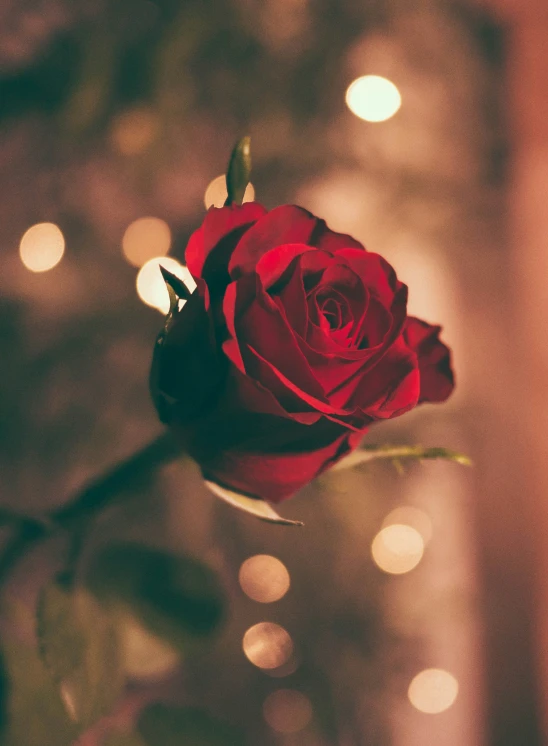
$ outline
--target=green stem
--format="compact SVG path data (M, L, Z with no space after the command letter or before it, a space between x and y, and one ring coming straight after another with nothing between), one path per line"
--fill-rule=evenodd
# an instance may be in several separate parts
M162 465L175 459L184 452L183 446L177 442L170 432L166 432L125 460L93 480L86 486L67 504L51 513L44 518L25 517L14 514L8 514L15 531L6 544L0 563L0 584L4 581L15 564L38 542L59 531L76 529L107 506L132 496L129 488L140 484L144 478Z

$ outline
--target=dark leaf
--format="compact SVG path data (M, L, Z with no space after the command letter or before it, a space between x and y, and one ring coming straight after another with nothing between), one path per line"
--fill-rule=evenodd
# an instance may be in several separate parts
M136 618L150 631L180 649L186 649L192 641L210 634L215 630L221 620L223 611L223 595L216 575L206 566L191 558L171 555L163 551L131 543L124 543L107 547L93 559L89 569L87 583L91 591L102 601L129 606Z
M230 159L226 176L226 182L228 195L226 200L225 205L238 204L242 204L246 188L249 182L251 170L250 136L246 136L239 140L232 152Z
M236 728L213 718L207 713L197 709L176 707L161 703L155 703L144 710L139 717L138 730L147 746L245 746L245 740L242 733Z

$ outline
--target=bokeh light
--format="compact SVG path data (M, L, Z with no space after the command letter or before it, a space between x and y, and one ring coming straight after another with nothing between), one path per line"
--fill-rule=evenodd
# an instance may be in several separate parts
M278 601L286 594L290 586L290 577L286 567L279 559L269 555L256 555L249 558L242 563L239 573L239 581L243 591L252 599L258 602L267 603Z
M414 528L408 525L400 524L393 524L381 529L372 542L371 552L374 560L380 569L391 574L403 574L415 568L422 558L424 551L424 541L420 533Z
M295 733L305 728L311 720L313 711L311 703L307 696L296 690L281 689L271 693L266 699L263 705L263 714L266 721L271 728L279 733L286 734Z
M383 77L375 75L365 75L353 81L348 88L346 94L346 103L350 110L358 117L369 122L380 122L391 118L399 109L401 105L401 95L394 83Z
M430 540L432 535L432 522L430 517L422 510L413 506L402 505L396 508L387 515L382 523L382 527L390 526L394 524L407 525L412 527L420 533L426 545Z
M452 706L456 699L459 687L457 679L450 673L444 670L432 668L424 670L415 676L408 687L408 697L412 705L418 710L427 714L438 714Z
M119 114L114 121L110 135L114 148L124 155L130 156L135 155L145 150L155 138L158 130L158 116L148 109L143 107L135 107Z
M293 642L288 632L280 625L270 622L262 622L253 626L246 631L243 640L243 649L246 656L256 667L267 669L274 669L286 663L293 653Z
M291 656L283 665L273 669L264 669L264 673L273 678L283 678L292 675L300 667L301 660L294 650Z
M119 632L125 671L130 677L140 680L155 680L161 678L176 668L180 660L177 652L170 646L144 628L136 619L128 615L121 620Z
M122 240L122 250L128 262L134 266L141 267L149 260L156 257L165 256L169 251L171 244L171 231L166 222L156 217L143 217L134 221L127 227Z
M49 222L44 222L33 225L26 231L21 239L19 249L20 257L26 268L33 272L42 272L50 270L60 262L65 250L65 242L63 234L57 225Z
M223 207L227 197L227 192L225 175L222 174L211 181L206 189L204 199L205 206L208 210L211 206L217 207ZM249 183L245 191L243 201L248 202L253 201L255 197L255 191L253 185Z
M196 284L187 267L183 266L176 260L170 257L155 257L144 264L137 275L136 284L138 295L145 304L155 308L165 314L169 311L170 302L168 292L159 267L162 266L173 274L182 279L191 292L196 288Z

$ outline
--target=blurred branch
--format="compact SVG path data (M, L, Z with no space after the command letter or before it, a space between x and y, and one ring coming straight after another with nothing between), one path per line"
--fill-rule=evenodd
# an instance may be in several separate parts
M132 496L128 488L138 485L144 477L153 472L163 464L173 460L182 453L183 449L170 432L166 432L137 452L88 484L66 505L43 517L22 516L5 510L0 511L0 521L11 523L15 530L6 545L0 561L0 582L4 582L12 568L36 543L57 532L79 530L106 506Z

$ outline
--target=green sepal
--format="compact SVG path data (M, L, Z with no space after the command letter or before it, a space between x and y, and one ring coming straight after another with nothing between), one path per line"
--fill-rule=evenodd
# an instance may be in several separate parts
M226 176L227 198L225 202L225 207L235 203L241 205L243 202L245 192L250 179L251 170L252 164L251 159L250 140L250 136L245 136L238 141L233 150L230 158Z
M186 300L190 299L192 293L181 279L161 265L160 266L160 270L163 278L167 286L170 297L170 302L172 306L176 303L179 298Z

